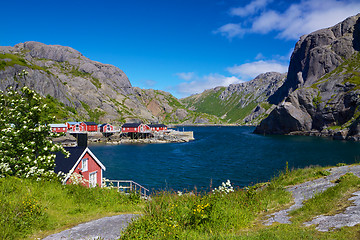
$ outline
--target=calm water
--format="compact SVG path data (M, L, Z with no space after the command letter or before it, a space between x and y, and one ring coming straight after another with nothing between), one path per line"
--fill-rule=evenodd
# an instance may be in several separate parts
M150 189L168 189L181 190L185 189L192 190L195 186L199 189L208 189L212 180L214 188L228 179L236 186L244 187L250 184L269 180L280 170L284 170L287 161L290 167L303 167L311 165L334 165L340 162L351 163L360 162L360 143L328 140L323 138L295 136L265 136L252 134L254 128L250 127L185 127L184 131L194 131L195 141L187 143L155 144L141 145L93 145L89 147L106 167L104 176L109 179L116 179L133 180Z

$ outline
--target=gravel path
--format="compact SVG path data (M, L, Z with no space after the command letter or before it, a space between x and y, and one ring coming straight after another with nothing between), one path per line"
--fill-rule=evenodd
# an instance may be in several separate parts
M42 240L63 240L67 239L76 240L91 240L95 239L108 240L118 239L121 235L121 231L125 229L133 219L138 217L138 214L125 214L121 215L118 215L110 217L107 217L81 224L70 229L61 232L56 234L50 235Z
M331 174L323 178L318 179L310 181L297 185L291 187L286 190L291 192L295 203L290 208L271 214L268 219L264 222L264 225L271 225L275 222L286 224L290 224L291 222L288 213L293 210L297 209L303 206L303 202L313 197L317 193L323 192L330 187L335 186L335 183L331 182L337 179L341 176L348 172L352 172L356 176L360 177L360 165L356 166L346 166L333 168L328 170ZM348 200L355 200L354 204L355 204L354 208L348 207L343 215L339 214L334 216L319 216L310 222L305 225L318 224L320 225L316 229L323 231L327 231L331 228L338 228L344 226L353 226L360 223L360 193L354 195L356 196ZM352 214L357 214L357 216L352 216Z

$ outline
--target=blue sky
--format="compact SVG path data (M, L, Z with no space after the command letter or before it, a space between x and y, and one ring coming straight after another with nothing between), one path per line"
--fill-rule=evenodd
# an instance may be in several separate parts
M0 33L0 46L12 46L20 42L33 41L68 46L80 51L84 56L99 62L115 65L124 71L129 78L133 86L144 88L152 88L171 92L176 97L184 97L210 88L248 81L260 74L269 71L286 72L291 54L296 42L300 36L322 28L331 26L345 19L360 12L360 0L300 0L296 1L274 0L136 0L129 1L115 0L94 1L90 0L36 1L13 1L2 2L2 27Z

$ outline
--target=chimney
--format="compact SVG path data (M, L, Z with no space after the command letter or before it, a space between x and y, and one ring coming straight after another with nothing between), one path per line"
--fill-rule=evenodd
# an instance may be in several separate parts
M80 147L87 147L87 133L77 133L76 136L77 142L77 146Z

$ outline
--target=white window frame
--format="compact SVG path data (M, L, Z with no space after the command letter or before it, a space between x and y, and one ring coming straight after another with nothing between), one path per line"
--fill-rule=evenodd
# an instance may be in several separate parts
M83 160L82 158L82 172L84 172L88 171L88 158L84 158Z
M97 171L89 173L89 185L90 189L92 187L96 187L97 183Z

